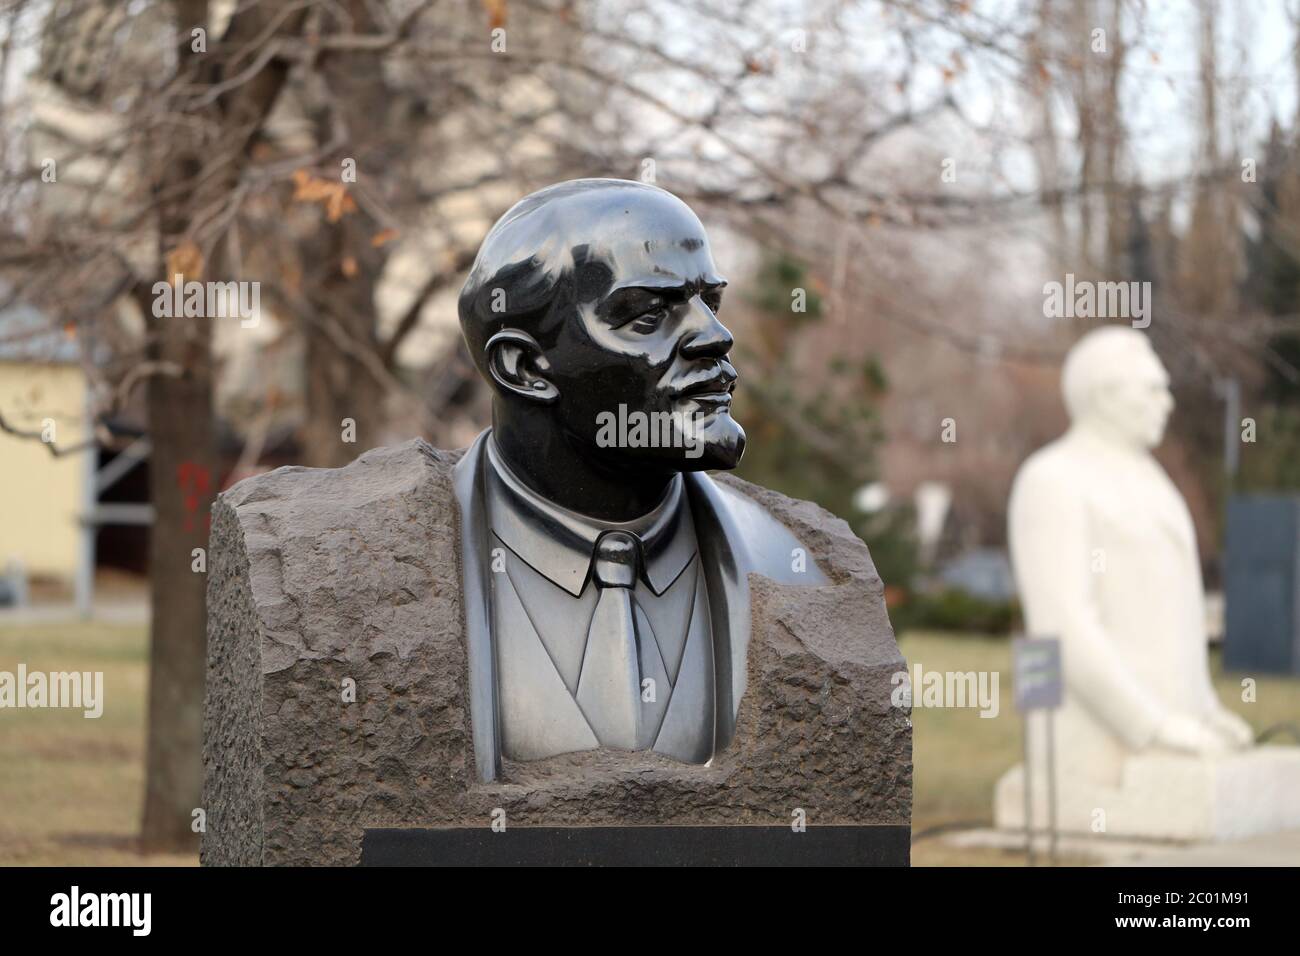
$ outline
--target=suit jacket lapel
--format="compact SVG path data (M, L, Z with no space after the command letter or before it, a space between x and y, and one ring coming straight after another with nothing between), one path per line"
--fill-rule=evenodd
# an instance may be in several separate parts
M1156 517L1163 530L1172 536L1180 550L1187 554L1196 555L1196 548L1194 527L1186 503L1165 470L1153 458L1152 463L1156 478L1155 483L1159 488L1159 499L1155 504Z
M488 430L482 433L453 470L453 485L459 508L459 533L463 603L465 612L464 626L466 639L472 734L477 771L481 780L488 783L499 774L500 752L499 731L497 718L495 650L491 630L491 594L489 585L490 561L483 477Z
M690 472L684 474L707 589L714 651L715 701L715 753L725 748L734 736L736 711L744 686L750 627L749 589L748 584L749 561L743 551L744 534L736 526L729 506L715 483L704 473Z

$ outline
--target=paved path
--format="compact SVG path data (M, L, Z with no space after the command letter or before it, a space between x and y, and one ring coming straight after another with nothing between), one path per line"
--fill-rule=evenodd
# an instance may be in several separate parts
M1062 837L1057 848L1066 859L1092 859L1097 865L1120 866L1173 866L1196 867L1271 866L1300 866L1300 829L1237 841L1196 844L1182 844L1088 837ZM1023 834L988 828L952 832L940 838L949 845L957 847L1017 850L1024 847ZM1041 862L1046 857L1046 839L1036 841Z
M1157 850L1130 860L1114 861L1109 865L1126 866L1234 867L1239 866L1300 866L1300 831L1288 831L1244 840L1211 844L1200 844Z

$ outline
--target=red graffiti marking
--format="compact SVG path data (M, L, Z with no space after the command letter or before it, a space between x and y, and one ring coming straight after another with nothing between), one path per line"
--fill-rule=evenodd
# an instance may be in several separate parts
M211 475L208 468L195 462L185 461L177 467L177 486L184 492L184 503L186 511L185 532L195 531L195 518L202 502L208 495L211 488ZM211 515L207 514L204 523L205 528L210 526Z

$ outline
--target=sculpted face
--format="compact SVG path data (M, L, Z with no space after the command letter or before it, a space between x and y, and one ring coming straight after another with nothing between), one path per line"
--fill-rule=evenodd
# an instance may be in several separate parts
M545 454L573 454L605 472L643 477L692 470L733 468L743 453L745 434L731 416L731 399L737 376L727 357L734 340L717 317L726 283L713 262L704 228L690 208L666 191L638 183L610 180L578 180L532 194L506 214L485 241L461 300L462 326L471 349L497 390L496 423L512 422Z
M1087 416L1113 436L1127 445L1148 449L1154 448L1161 442L1174 402L1169 386L1169 376L1153 350L1144 341L1135 340L1130 347L1111 349L1105 357L1107 367L1094 370L1094 382L1087 408Z
M565 431L611 462L676 471L735 467L742 453L746 436L731 416L731 402L737 374L727 357L734 339L717 318L725 282L715 268L702 225L687 206L666 193L641 192L628 196L615 192L591 231L591 242L576 256L575 301L572 315L561 324L553 346L546 351L559 394L557 414Z
M736 372L728 360L733 338L717 317L726 281L716 270L702 223L684 202L656 187L622 180L586 179L557 184L523 198L497 222L484 241L458 301L461 324L469 351L494 390L493 417L496 440L514 467L553 498L575 494L577 511L590 506L621 514L651 503L676 472L734 468L744 451L745 433L730 415ZM587 501L584 490L598 487L602 495Z

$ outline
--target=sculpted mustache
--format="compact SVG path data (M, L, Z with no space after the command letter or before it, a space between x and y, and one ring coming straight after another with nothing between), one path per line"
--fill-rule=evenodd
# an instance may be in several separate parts
M675 395L683 395L697 392L718 391L733 392L738 378L738 374L733 366L726 362L722 362L716 369L710 371L707 375L689 378L673 386L672 390Z

